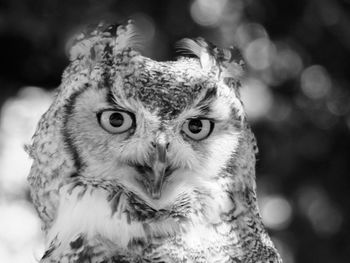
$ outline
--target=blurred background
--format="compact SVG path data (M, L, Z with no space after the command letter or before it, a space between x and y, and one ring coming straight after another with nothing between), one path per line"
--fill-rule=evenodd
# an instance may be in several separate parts
M37 216L31 204L26 179L31 163L23 149L24 143L29 143L37 122L41 115L50 105L53 89L59 85L62 71L67 65L67 44L84 25L102 20L119 21L134 17L146 36L144 54L159 60L173 59L176 54L173 48L174 43L181 38L201 36L220 46L236 45L240 48L247 63L248 73L243 84L242 97L260 148L257 165L257 175L259 202L263 219L281 254L285 263L341 263L349 262L350 254L350 136L350 0L191 0L146 1L88 0L69 1L57 0L44 1L34 0L5 0L0 2L0 193L0 263L37 262L43 252L43 241Z

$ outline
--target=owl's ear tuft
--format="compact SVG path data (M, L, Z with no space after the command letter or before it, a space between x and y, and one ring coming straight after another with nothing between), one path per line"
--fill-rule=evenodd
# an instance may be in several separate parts
M175 47L179 53L186 55L193 55L198 58L199 58L203 71L204 70L210 71L215 64L215 60L213 56L212 56L210 52L209 43L207 42L202 38L192 39L186 38L179 41L175 44Z
M219 48L213 44L204 40L203 38L191 39L185 38L176 43L176 49L180 52L185 55L193 55L199 58L201 65L204 70L211 71L213 70L217 72L218 78L222 80L232 82L233 80L237 81L242 78L243 74L244 74L245 64L240 52L236 47L231 47L227 49Z
M79 59L99 60L109 55L115 55L123 50L130 48L136 50L140 48L141 38L138 33L132 20L130 20L124 24L106 24L102 22L97 25L90 25L81 33L76 36L71 42L69 54L70 60L72 61Z

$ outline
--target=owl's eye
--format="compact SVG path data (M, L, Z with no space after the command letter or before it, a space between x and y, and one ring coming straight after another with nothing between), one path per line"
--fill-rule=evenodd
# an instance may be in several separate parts
M112 133L116 134L125 132L130 129L134 126L134 115L131 113L123 111L111 110L104 110L106 111L99 112L97 115L98 121L102 128L111 133Z
M194 140L200 140L204 139L208 137L212 131L214 127L214 123L211 121L207 119L202 119L196 118L198 119L190 119L186 120L184 124L183 123L182 131L189 137Z

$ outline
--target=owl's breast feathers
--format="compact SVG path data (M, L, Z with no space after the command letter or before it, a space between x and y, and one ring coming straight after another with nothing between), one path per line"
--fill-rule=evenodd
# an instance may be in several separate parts
M64 72L61 85L51 106L40 121L29 151L34 161L28 178L35 206L43 222L47 240L46 251L40 262L131 262L179 263L186 262L230 263L282 262L263 226L257 206L255 183L255 161L256 145L254 136L250 130L238 94L239 79L243 70L243 62L236 49L220 49L200 39L181 41L178 46L197 58L183 58L170 62L157 62L142 56L137 50L141 43L130 22L121 26L98 26L77 37L70 54L71 63ZM178 119L186 121L201 117L219 127L211 138L195 141L183 135L174 135L174 142L168 151L168 142L153 141L148 138L158 133L167 134L165 130L170 128L173 135L181 125L177 123ZM147 122L131 129L128 133L111 135L99 127L96 119L97 107L107 110L138 109L131 121L146 118ZM147 195L147 190L137 190L143 183L138 177L139 166L154 173L148 183L156 185L153 195ZM161 185L156 186L160 178L165 180L165 193L160 196ZM153 147L157 153L153 155L148 154ZM171 168L172 175L166 174L166 168ZM154 171L159 171L163 177L157 177ZM127 148L127 142L135 148ZM118 155L119 160L108 153ZM137 137L132 145L132 136ZM83 99L90 102L82 104Z

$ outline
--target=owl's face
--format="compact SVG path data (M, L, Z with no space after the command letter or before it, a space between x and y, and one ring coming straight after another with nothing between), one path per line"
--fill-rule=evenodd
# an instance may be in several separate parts
M234 90L203 70L198 60L192 59L182 59L176 62L157 62L139 55L131 58L128 62L113 66L110 74L106 77L106 71L99 77L99 81L88 83L71 95L65 108L66 114L63 132L67 148L71 152L77 166L79 175L90 180L101 179L122 187L128 191L136 194L155 207L161 207L171 204L179 195L196 190L215 194L217 175L235 153L240 134L240 115L242 111L242 106Z
M77 41L69 53L71 62L63 74L62 83L51 106L41 119L28 151L34 160L29 177L34 203L44 223L48 242L42 262L67 262L86 260L93 262L107 262L120 259L124 262L182 262L186 259L204 262L220 262L245 259L269 261L259 252L271 255L271 246L258 216L255 193L255 139L247 124L237 88L243 67L243 63L236 49L220 49L201 39L180 41L179 48L196 56L191 58L182 57L176 61L158 62L141 55L135 48L135 36L132 23L118 26L99 26L91 32L77 37Z

